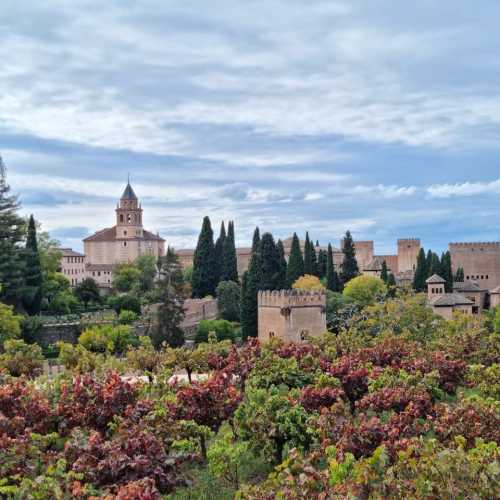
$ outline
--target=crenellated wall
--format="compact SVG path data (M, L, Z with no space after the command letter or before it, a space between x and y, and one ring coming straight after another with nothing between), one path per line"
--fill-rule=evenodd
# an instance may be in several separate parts
M416 268L418 255L420 251L421 247L421 242L419 238L408 238L404 239L398 239L397 243L398 251L398 267L397 271L400 272L414 271Z

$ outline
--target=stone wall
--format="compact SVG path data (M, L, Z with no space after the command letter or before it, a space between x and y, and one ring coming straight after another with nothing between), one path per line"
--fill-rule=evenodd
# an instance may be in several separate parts
M420 239L416 238L412 238L408 239L398 239L397 243L398 251L398 267L397 272L401 272L414 271L416 268L418 255L420 251L421 245Z
M74 323L60 324L51 324L43 325L40 335L39 345L43 348L47 348L49 345L54 344L60 341L66 342L74 344L77 342L81 330L81 326L79 322Z

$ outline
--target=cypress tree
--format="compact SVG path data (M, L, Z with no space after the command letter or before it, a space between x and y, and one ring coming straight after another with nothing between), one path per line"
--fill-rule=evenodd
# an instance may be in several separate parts
M346 284L351 280L359 275L359 270L356 258L355 248L352 236L350 232L351 231L347 231L343 242L343 246L342 250L344 255L342 266L342 271L340 276L342 284Z
M311 254L312 266L313 275L319 277L318 266L318 257L314 245L311 240L310 245L310 250Z
M262 273L260 290L274 290L280 288L279 280L280 272L280 257L273 237L271 233L265 233L262 237L260 246L261 248L261 267Z
M290 289L294 282L300 277L304 274L304 262L300 246L300 243L296 233L294 233L292 240L291 248L288 262L287 271L287 285Z
M226 238L226 233L224 221L222 221L221 224L220 233L218 238L215 244L215 278L217 283L221 282L222 271L223 273L224 253L224 245Z
M386 261L384 260L382 264L382 266L380 278L387 284L388 284L388 278L389 278L388 274L388 270Z
M304 274L313 275L315 274L314 265L314 261L313 256L314 248L311 243L308 232L306 232L306 235L304 249Z
M237 259L235 243L234 222L230 221L228 225L228 232L224 242L223 251L223 262L221 278L222 281L232 281L238 283L239 281L238 276Z
M458 267L454 278L454 282L459 282L461 283L465 281L465 277L464 270L462 267Z
M427 278L431 276L430 272L432 268L433 260L433 254L431 250L430 249L427 251L426 258L426 274Z
M318 277L321 279L326 277L327 269L327 260L328 258L326 250L320 249L318 253Z
M42 285L43 281L40 258L38 247L36 228L35 221L32 214L29 219L26 245L25 256L25 282L23 302L25 308L29 315L34 315L40 312L42 296Z
M282 289L286 289L287 285L287 262L286 262L284 246L281 240L278 240L276 247L278 254L279 268L279 272L276 284L276 289L280 290Z
M446 252L441 255L441 277L446 280L445 287L445 292L449 293L453 292L453 276L451 260L451 255L449 251Z
M414 276L413 287L416 292L423 292L426 287L426 281L428 277L427 264L427 260L424 249L421 248L418 255L417 260L417 264Z
M341 286L339 278L337 273L334 268L333 257L333 250L331 244L329 244L327 254L327 264L326 275L327 289L336 292L341 292Z
M6 173L6 168L0 156L0 282L1 286L0 293L0 300L6 303L16 306L20 304L24 289L23 268L24 260L19 244L23 240L25 233L25 222L18 214L19 205L16 197L10 193L10 187L7 182Z
M439 257L436 253L432 252L431 251L430 264L427 275L428 274L427 278L435 274L440 275L441 271L442 271L441 262Z
M259 251L260 243L260 231L258 226L257 226L254 231L252 243L252 253Z
M391 297L395 297L396 293L396 280L394 275L391 271L388 276L387 282L388 290L388 295Z
M262 278L262 265L260 252L253 252L250 262L249 269L245 274L242 289L241 320L242 334L244 341L249 337L257 337L258 333L258 292L261 286Z
M192 285L193 291L192 293L194 298L202 298L208 295L214 295L216 287L215 260L215 247L213 239L213 233L209 217L204 217L202 226L194 256L193 264Z

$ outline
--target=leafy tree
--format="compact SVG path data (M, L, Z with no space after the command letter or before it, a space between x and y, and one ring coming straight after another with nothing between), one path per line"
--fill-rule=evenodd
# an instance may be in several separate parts
M217 287L218 307L220 318L230 321L240 322L240 309L241 291L239 286L237 283L230 281L221 281Z
M34 378L42 374L43 370L43 363L44 359L41 348L35 344L28 344L20 339L11 339L4 342L4 353L0 355L0 368L4 368L14 377L26 376Z
M12 306L9 306L0 302L0 351L3 346L6 340L19 338L21 334L21 323L22 317L15 314Z
M458 267L454 278L454 282L463 282L465 281L465 277L464 270L462 267Z
M226 231L224 221L222 221L221 224L219 236L216 241L214 251L215 255L214 259L215 263L215 268L216 282L219 283L223 272L224 262L224 246L226 238Z
M318 253L318 276L322 279L326 277L327 273L327 268L328 254L326 250L320 249Z
M427 261L424 249L421 248L418 255L417 260L417 265L414 276L413 287L415 291L420 292L425 291L426 287L426 281L428 277L428 272Z
M152 290L154 286L154 283L157 272L157 264L156 259L153 255L149 255L145 254L138 257L134 263L140 274L138 279L139 283L139 288L141 292L146 292Z
M24 289L24 281L23 276L24 268L23 256L19 246L25 235L25 222L18 214L19 205L16 197L10 193L10 187L7 183L6 172L6 168L0 156L0 284L2 285L0 291L0 300L12 305L18 306L21 301Z
M359 275L359 270L356 258L355 246L350 231L347 231L343 241L343 245L342 249L344 256L343 258L341 275L340 277L341 281L344 285Z
M373 276L362 275L355 278L346 284L343 293L347 297L353 300L362 307L372 304L378 299L384 296L387 292L387 285L380 279Z
M396 293L396 289L397 285L395 276L391 271L388 276L387 284L388 292L389 296L394 297Z
M296 280L304 274L304 262L300 246L300 242L298 238L296 233L294 233L292 240L291 248L289 258L287 269L287 284L290 288Z
M197 330L195 339L196 343L208 342L210 332L214 332L218 341L229 340L234 340L235 336L235 328L232 322L222 319L217 320L202 320L199 324Z
M450 294L453 290L453 275L452 268L451 255L449 251L446 252L441 255L440 270L440 276L446 280L445 287L445 291Z
M35 315L39 313L41 308L43 279L40 258L38 250L37 235L35 221L32 214L29 219L25 255L25 280L23 301L25 309L29 315Z
M209 217L204 218L196 249L194 254L192 282L192 292L194 298L202 298L209 295L215 295L216 281L215 244L214 246L213 233Z
M128 293L134 290L138 290L140 287L141 272L135 265L126 263L122 263L115 266L113 270L113 287L120 292Z
M221 281L232 281L237 283L239 280L238 276L237 259L235 241L234 222L230 221L228 225L228 234L224 241L223 250L223 263L221 277Z
M155 350L152 344L150 336L141 336L139 339L139 346L136 348L129 348L127 352L127 361L130 367L141 372L145 372L151 384L153 381L154 374L163 368L161 357L161 353Z
M89 277L85 279L75 287L74 293L77 298L87 307L89 303L100 303L101 299L100 292L97 284L95 280Z
M280 268L280 257L273 237L271 233L263 233L260 246L261 262L261 283L259 289L262 290L274 290L279 288Z
M333 292L341 292L341 285L338 273L334 270L333 253L332 245L330 244L328 245L327 258L326 279L326 283L327 289Z
M382 264L381 275L380 273L380 278L383 282L387 284L389 276L388 275L388 271L387 262L384 260Z
M122 310L119 315L119 316L118 320L120 324L125 325L130 325L134 323L138 319L138 315L134 311Z
M311 275L306 274L295 281L292 287L293 289L312 290L325 290L325 287L317 276Z
M110 296L107 300L107 304L115 310L118 315L124 310L132 311L139 315L141 314L141 304L137 296L129 294L122 295L114 295Z
M83 331L78 340L79 344L92 352L108 352L112 354L124 354L130 346L139 346L139 341L137 336L129 325L97 325L88 328Z
M258 226L257 226L254 231L253 235L252 244L252 253L258 252L260 248L260 239L261 241L260 235L260 231Z
M258 333L258 292L260 288L262 280L262 262L260 252L254 252L251 257L249 269L245 274L245 278L242 290L241 315L241 322L243 339L250 337L256 337Z

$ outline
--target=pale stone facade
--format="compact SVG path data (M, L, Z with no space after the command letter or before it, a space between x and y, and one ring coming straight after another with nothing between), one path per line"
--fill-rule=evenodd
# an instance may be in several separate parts
M86 276L85 261L85 257L84 255L69 248L58 249L61 253L60 267L59 271L68 279L72 287L76 286L84 280Z
M260 291L258 297L258 337L260 342L266 342L273 338L279 338L286 342L299 343L305 341L307 337L317 337L326 332L326 295L324 291L287 290L279 291Z
M445 293L445 280L439 276L435 274L426 281L428 288L428 299L429 303L432 308L434 313L442 317L447 320L451 320L455 311L459 311L468 314L472 315L473 311L474 303L463 295L455 292L451 293Z
M156 257L164 255L165 251L165 240L143 228L143 210L129 182L128 183L116 209L116 225L110 228L103 229L84 239L86 270L86 276L92 278L102 287L110 287L112 282L112 273L115 264L133 262L141 255L152 255Z

